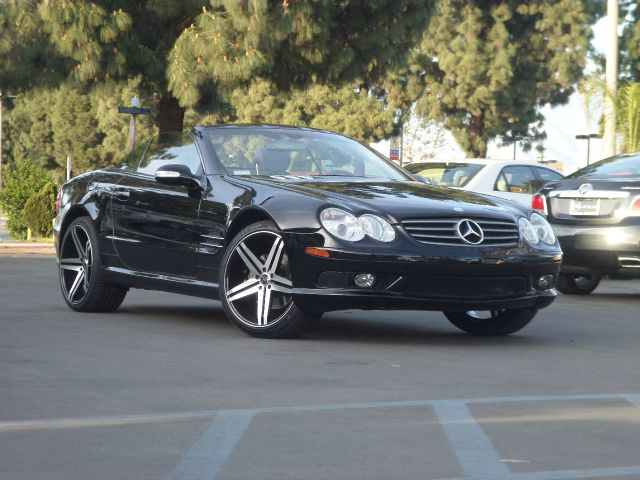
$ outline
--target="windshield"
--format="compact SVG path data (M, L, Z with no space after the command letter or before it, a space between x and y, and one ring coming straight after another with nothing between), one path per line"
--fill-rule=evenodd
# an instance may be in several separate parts
M308 176L313 177L332 176L379 178L404 181L412 179L395 166L374 151L351 139L332 133L290 128L246 127L210 128L206 131L218 159L230 175L257 175L262 176L285 175Z
M631 155L617 156L604 159L581 169L568 176L567 178L629 178L640 177L640 155Z
M432 184L436 185L452 187L463 187L480 171L485 167L481 164L461 163L444 163L430 162L411 165L404 167L411 172L422 176L428 179Z

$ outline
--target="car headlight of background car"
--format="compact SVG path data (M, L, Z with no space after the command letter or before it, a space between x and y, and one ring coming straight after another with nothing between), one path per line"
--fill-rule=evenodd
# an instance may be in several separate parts
M521 235L528 243L535 246L542 242L548 245L554 245L556 242L555 234L552 228L545 218L536 213L532 213L529 217L529 219L523 217L518 220L518 227Z
M355 242L361 240L366 236L382 242L390 242L394 240L396 236L395 231L391 225L385 220L377 215L367 214L358 217L346 211L339 208L330 207L323 210L320 214L320 220L322 225L329 233L338 238L343 240Z

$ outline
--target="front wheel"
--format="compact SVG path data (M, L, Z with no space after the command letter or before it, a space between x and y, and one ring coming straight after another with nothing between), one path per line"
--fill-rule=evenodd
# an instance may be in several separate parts
M453 312L443 312L449 321L458 328L470 334L475 335L495 336L512 334L522 329L534 318L537 313L538 309L511 309L507 310L481 311Z
M588 275L576 274L560 273L558 279L556 287L561 292L565 294L580 295L587 295L593 292L599 284L602 276L594 274Z
M114 311L122 304L128 289L105 281L103 275L96 230L90 218L86 217L80 217L73 221L69 226L62 239L59 254L59 280L64 299L69 307L76 311L87 312L109 312Z
M304 313L296 306L292 296L291 268L282 237L273 223L268 221L262 221L244 228L232 241L223 256L220 283L222 305L229 319L239 328L252 336L264 338L285 338L297 336L312 326L318 317Z

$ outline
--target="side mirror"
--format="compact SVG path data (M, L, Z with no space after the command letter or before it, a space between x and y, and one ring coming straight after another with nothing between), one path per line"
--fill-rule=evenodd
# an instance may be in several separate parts
M182 185L191 188L203 189L199 180L194 176L186 165L176 164L171 164L169 165L165 165L158 168L155 173L155 180L160 183L168 185Z
M423 183L431 185L432 183L430 179L419 174L414 174L414 177L419 181Z

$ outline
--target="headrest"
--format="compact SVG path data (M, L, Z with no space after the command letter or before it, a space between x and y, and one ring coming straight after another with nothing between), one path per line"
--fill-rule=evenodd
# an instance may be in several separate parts
M261 175L282 175L287 174L287 169L290 163L290 155L289 151L283 150L275 150L263 149L256 152L254 158L256 162L257 173Z

